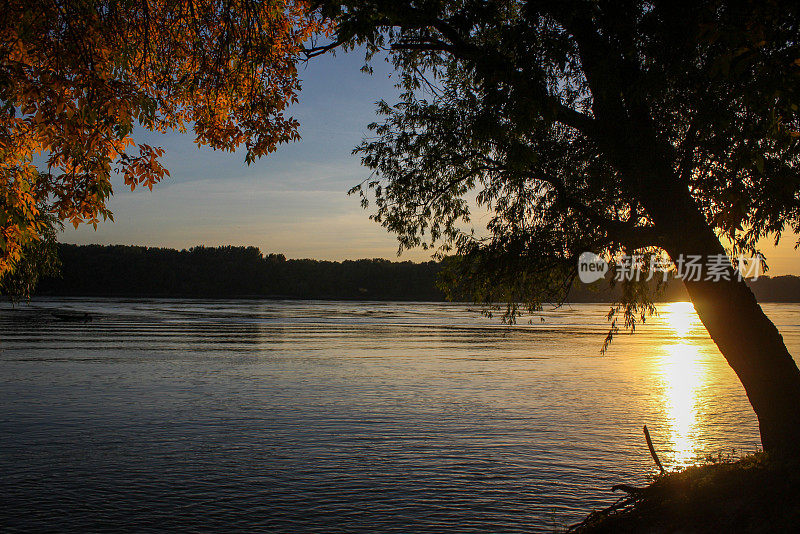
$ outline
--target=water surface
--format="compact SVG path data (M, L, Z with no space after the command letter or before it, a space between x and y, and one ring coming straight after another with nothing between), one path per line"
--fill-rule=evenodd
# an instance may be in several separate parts
M30 306L0 308L0 524L7 530L82 532L90 530L269 532L548 532L616 499L609 489L615 483L644 484L654 469L640 429L647 423L665 466L675 469L711 454L754 451L758 446L757 424L741 387L687 304L672 304L635 334L618 336L607 354L598 353L606 330L605 305L574 305L543 313L510 329L461 305L420 303L62 299L34 301ZM794 353L800 353L798 305L765 305ZM53 309L89 311L95 319L88 323L60 322L48 313Z

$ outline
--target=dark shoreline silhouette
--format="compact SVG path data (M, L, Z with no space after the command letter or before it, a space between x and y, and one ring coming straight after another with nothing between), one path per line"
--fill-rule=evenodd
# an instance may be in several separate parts
M432 261L419 263L381 259L346 260L341 262L307 259L287 259L281 254L262 254L257 247L195 247L183 250L123 245L81 245L59 244L59 255L63 264L60 278L43 278L36 292L38 296L226 298L248 299L381 300L437 302L446 300L444 294L437 286L437 278L442 268L441 263ZM794 276L761 277L750 285L760 302L800 302L800 277ZM566 301L573 302L613 302L619 290L612 288L592 288L576 282ZM688 300L683 284L674 281L669 283L660 301Z

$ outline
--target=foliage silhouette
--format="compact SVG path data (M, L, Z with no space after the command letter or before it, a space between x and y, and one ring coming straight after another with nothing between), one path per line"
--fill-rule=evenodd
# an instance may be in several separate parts
M347 260L340 262L305 259L287 259L281 254L262 254L256 247L196 247L185 250L118 245L110 246L60 244L58 249L62 264L60 274L45 277L39 284L38 296L167 297L217 298L268 298L422 301L444 301L445 293L437 287L442 284L442 264L438 262L395 262L382 259ZM775 302L800 302L800 276L763 277L750 285L760 300ZM567 298L567 302L614 302L620 299L620 289L599 285L591 287L583 285L574 286ZM687 295L681 283L675 282L668 285L662 297L664 301L687 300Z
M397 104L381 102L377 110L385 119L370 126L375 134L356 149L373 175L354 189L366 207L375 206L372 217L398 236L401 248L422 246L460 255L450 281L480 302L508 302L510 317L522 306L533 309L568 292L575 275L577 256L585 250L607 256L666 252L673 260L696 255L704 259L757 252L761 238L780 239L786 229L800 229L800 4L786 1L719 0L681 1L598 1L572 0L515 2L347 0L323 3L325 13L338 23L330 46L366 46L371 54L388 53L404 92ZM725 280L686 281L687 291L705 327L741 381L757 416L765 450L800 457L800 372L776 328L763 312L750 290L729 265ZM653 310L653 296L647 285L625 283L617 311L628 328ZM488 234L469 232L471 197L489 214Z

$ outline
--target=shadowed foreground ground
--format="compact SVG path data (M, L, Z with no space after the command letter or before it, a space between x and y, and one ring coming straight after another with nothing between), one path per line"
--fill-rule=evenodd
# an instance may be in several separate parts
M639 533L752 532L756 533L794 532L800 524L800 477L797 466L775 465L763 453L759 453L734 462L726 462L688 468L683 471L662 476L649 486L633 493L608 509L591 513L584 522L571 528L568 532L587 533Z

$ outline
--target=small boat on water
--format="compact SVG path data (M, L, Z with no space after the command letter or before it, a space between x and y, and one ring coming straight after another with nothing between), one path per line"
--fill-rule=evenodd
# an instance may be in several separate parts
M88 322L92 321L92 316L87 312L77 312L61 311L51 312L51 313L57 320L69 322Z

